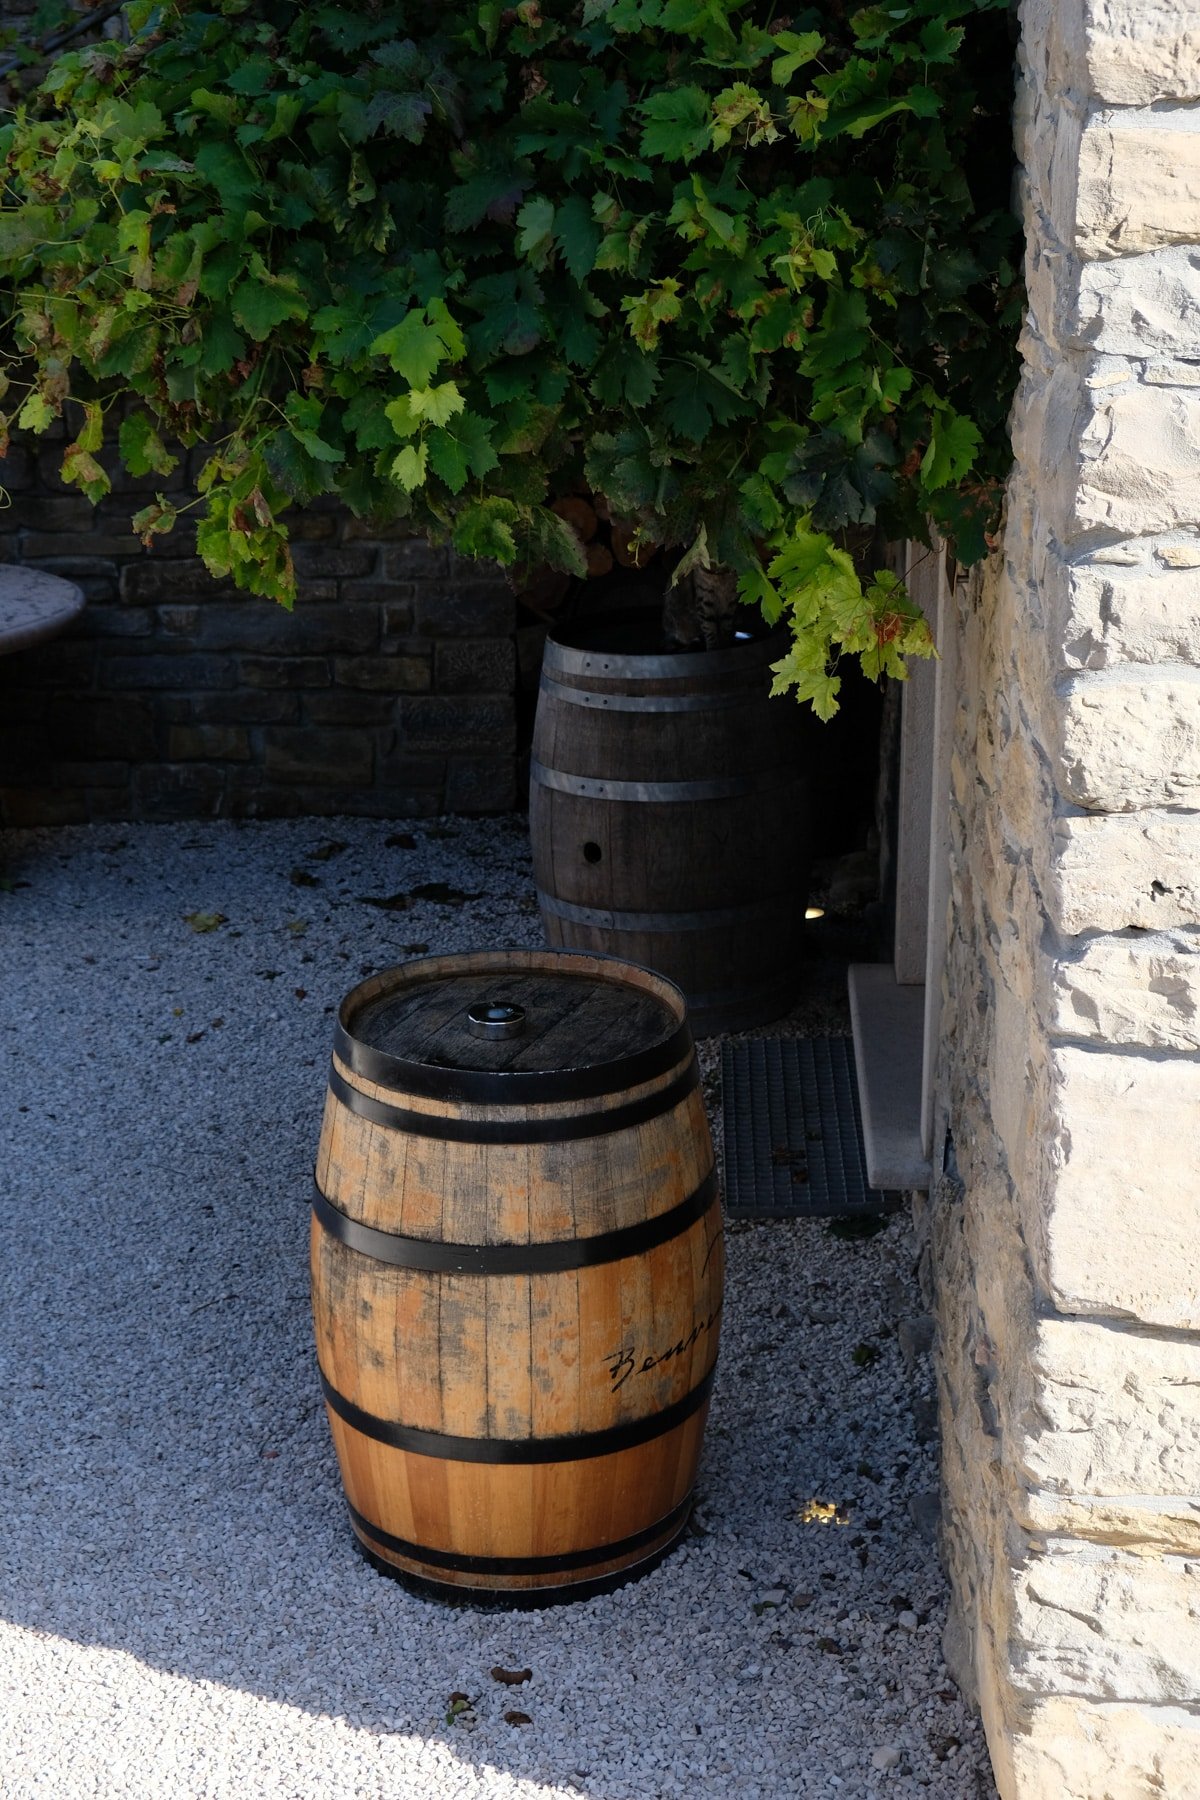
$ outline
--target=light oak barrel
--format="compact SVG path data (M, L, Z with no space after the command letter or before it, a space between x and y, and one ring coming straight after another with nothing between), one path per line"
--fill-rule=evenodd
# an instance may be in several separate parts
M313 1310L319 1369L353 1528L375 1565L443 1595L524 1604L579 1597L653 1566L686 1529L716 1359L722 1302L723 1244L713 1152L682 995L660 976L607 958L538 951L502 951L424 959L376 975L353 990L341 1007L317 1161L311 1241ZM525 1028L517 1038L482 1041L465 1029L468 1006L479 1001L524 1008Z
M654 968L682 987L698 1035L759 1024L786 1011L795 995L809 875L808 725L792 698L770 699L771 663L786 653L786 633L709 652L653 654L658 622L641 613L596 619L556 632L545 649L531 757L530 824L535 878L546 939L551 945L614 954Z

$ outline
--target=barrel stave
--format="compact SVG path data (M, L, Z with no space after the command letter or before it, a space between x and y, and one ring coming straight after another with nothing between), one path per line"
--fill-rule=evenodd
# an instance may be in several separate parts
M652 1459L632 1450L606 1462L603 1479L597 1479L594 1463L567 1461L547 1467L512 1466L498 1469L411 1457L373 1445L365 1455L360 1443L338 1442L348 1500L360 1518L353 1523L362 1543L380 1560L397 1571L446 1587L474 1591L485 1587L498 1595L551 1590L556 1598L569 1598L571 1587L589 1585L653 1562L686 1525L686 1507L706 1419L701 1411L662 1442ZM517 1567L486 1570L448 1565L447 1558L468 1564L477 1558L510 1563L564 1559L570 1566L531 1571ZM473 1521L472 1549L438 1543L448 1518ZM643 1541L614 1556L606 1549L640 1537ZM388 1548L383 1534L409 1546L404 1552ZM334 1420L335 1443L342 1426Z
M529 1242L531 1197L537 1196L537 1239L566 1239L632 1224L679 1204L702 1183L713 1165L707 1122L698 1080L658 1117L606 1132L605 1115L616 1107L668 1093L691 1067L691 1051L664 1074L611 1097L507 1109L503 1125L513 1141L502 1143L457 1142L389 1128L358 1116L328 1093L317 1166L317 1183L328 1199L354 1219L377 1228L437 1241L495 1244ZM422 1099L411 1107L434 1122L450 1118L467 1129L495 1124L496 1108L442 1105ZM593 1126L592 1136L544 1142L521 1141L531 1122L547 1125L557 1121ZM354 1089L376 1099L397 1098L380 1084L353 1077ZM345 1077L345 1066L335 1057L334 1069Z
M466 1438L555 1437L606 1430L659 1412L690 1394L715 1362L722 1268L710 1253L719 1223L715 1205L686 1232L644 1254L588 1268L538 1276L463 1276L387 1268L335 1241L314 1221L313 1282L325 1301L316 1318L317 1361L328 1383L345 1400L375 1419ZM503 1366L489 1351L493 1293L505 1293L511 1356ZM499 1414L530 1419L528 1431L496 1432L488 1401L494 1390Z

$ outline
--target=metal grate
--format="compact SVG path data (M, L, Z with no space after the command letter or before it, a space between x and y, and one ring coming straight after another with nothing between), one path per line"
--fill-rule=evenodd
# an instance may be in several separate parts
M732 1218L813 1217L875 1213L886 1207L887 1197L867 1185L853 1044L850 1038L759 1038L724 1044L722 1060L726 1213Z

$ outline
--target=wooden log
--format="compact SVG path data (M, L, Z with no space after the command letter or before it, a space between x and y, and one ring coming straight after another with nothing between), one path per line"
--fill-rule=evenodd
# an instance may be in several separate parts
M596 512L590 503L581 496L567 496L553 502L550 509L573 528L584 545L588 544L596 534L598 524Z

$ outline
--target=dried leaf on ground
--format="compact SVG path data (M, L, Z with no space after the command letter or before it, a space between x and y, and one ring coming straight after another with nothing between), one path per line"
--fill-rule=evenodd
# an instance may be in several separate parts
M512 1670L506 1669L501 1666L494 1666L490 1672L493 1680L509 1686L515 1686L520 1685L532 1679L532 1669Z
M218 912L208 912L198 911L183 916L185 921L194 933L203 934L214 932L227 922L226 916Z

